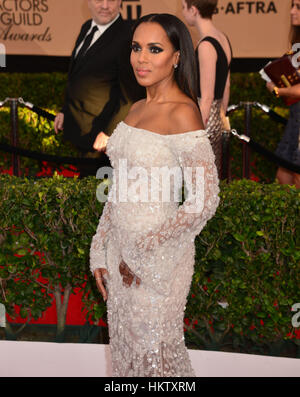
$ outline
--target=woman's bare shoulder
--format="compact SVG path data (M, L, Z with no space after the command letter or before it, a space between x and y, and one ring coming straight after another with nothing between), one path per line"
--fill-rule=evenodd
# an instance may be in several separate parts
M177 133L182 133L196 130L200 130L204 129L204 126L199 108L196 103L195 104L192 100L188 102L179 103L173 107L170 117Z
M215 56L216 58L217 54L216 50L214 46L210 41L204 40L200 42L198 46L198 55L201 56L199 55L208 56L206 55Z
M131 109L129 110L134 110L139 107L145 104L146 99L144 98L142 99L141 99L138 101L132 104Z
M128 123L132 122L133 118L134 120L136 116L140 111L142 107L143 107L145 103L145 99L142 99L132 104L126 117L124 121L127 123L130 122Z

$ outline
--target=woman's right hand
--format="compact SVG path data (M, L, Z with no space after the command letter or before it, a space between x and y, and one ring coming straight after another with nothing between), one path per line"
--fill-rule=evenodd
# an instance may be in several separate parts
M106 282L106 278L108 274L107 270L104 268L97 268L94 273L96 284L98 289L102 296L104 301L108 300L107 299L107 292L105 286Z
M93 145L93 148L98 151L101 152L101 151L105 152L106 150L107 143L109 138L104 132L100 132L97 136Z

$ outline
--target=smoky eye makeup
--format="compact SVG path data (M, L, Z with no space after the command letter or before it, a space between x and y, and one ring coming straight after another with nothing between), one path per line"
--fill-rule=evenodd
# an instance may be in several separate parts
M149 52L153 54L158 54L164 51L164 49L160 47L160 46L155 43L149 43L147 46ZM134 52L138 52L142 50L142 49L141 45L137 42L132 42L131 46L131 50Z
M141 48L139 44L135 42L134 41L131 45L131 49L133 52L137 52L141 50Z
M154 45L150 45L149 48L150 52L156 54L163 52L163 49L161 47Z

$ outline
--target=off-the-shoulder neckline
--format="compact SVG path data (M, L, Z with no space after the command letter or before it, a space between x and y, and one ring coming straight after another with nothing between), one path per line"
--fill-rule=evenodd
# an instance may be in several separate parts
M189 134L202 133L204 136L206 133L206 131L202 129L203 130L198 130L190 131L182 133L168 134L163 134L152 131L145 129L132 126L128 124L123 121L122 121L118 124L123 124L127 127L133 129L146 132L152 134L164 137L178 136L189 135Z

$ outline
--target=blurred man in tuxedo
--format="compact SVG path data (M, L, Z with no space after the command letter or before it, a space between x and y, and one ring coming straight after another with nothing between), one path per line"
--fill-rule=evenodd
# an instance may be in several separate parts
M108 164L109 162L104 152L108 138L112 133L117 123L125 117L132 103L144 96L144 91L137 83L130 65L131 28L130 22L123 20L120 11L122 0L86 0L91 14L92 18L83 24L72 53L65 96L65 101L61 112L57 114L54 124L55 131L63 130L64 139L73 143L81 153L83 157L96 157L100 155L103 163ZM96 175L97 167L80 166L80 176Z

